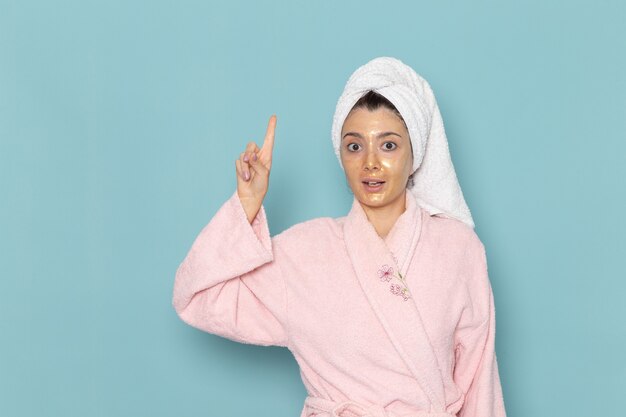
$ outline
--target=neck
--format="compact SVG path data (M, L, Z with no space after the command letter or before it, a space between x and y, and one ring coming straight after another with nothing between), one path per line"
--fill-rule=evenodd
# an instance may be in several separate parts
M368 206L362 203L361 205L368 219L375 229L378 235L384 240L400 215L406 211L406 189L404 192L395 200L384 206L380 207L376 207Z

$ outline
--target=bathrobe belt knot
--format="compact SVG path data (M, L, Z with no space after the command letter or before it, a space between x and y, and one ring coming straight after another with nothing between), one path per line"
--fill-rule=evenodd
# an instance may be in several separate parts
M305 400L305 410L310 409L327 413L323 414L316 413L315 416L342 417L456 417L455 415L445 412L437 412L419 411L400 415L386 411L381 405L372 405L368 406L354 401L348 401L338 402L318 397L308 396ZM309 413L305 412L303 416L308 417Z

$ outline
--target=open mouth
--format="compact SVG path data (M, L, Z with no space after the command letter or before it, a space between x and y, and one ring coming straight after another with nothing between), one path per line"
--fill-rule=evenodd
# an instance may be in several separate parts
M381 191L383 187L385 182L383 181L373 182L375 181L363 181L364 187L366 192L379 192Z

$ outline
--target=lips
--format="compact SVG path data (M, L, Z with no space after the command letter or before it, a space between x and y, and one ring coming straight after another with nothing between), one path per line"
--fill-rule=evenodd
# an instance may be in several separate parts
M367 185L373 186L377 186L385 182L385 181L382 180L377 178L368 177L363 179L362 182L363 183Z
M362 181L363 185L366 192L374 193L379 192L381 191L384 185L385 181L373 178L367 178L363 180Z

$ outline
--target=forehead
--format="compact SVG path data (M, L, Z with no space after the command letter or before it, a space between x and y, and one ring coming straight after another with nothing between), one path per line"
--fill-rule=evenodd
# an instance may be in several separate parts
M384 107L371 111L366 108L361 107L351 111L346 118L342 127L342 133L351 130L359 131L372 130L392 130L403 136L408 133L402 119L391 110Z

